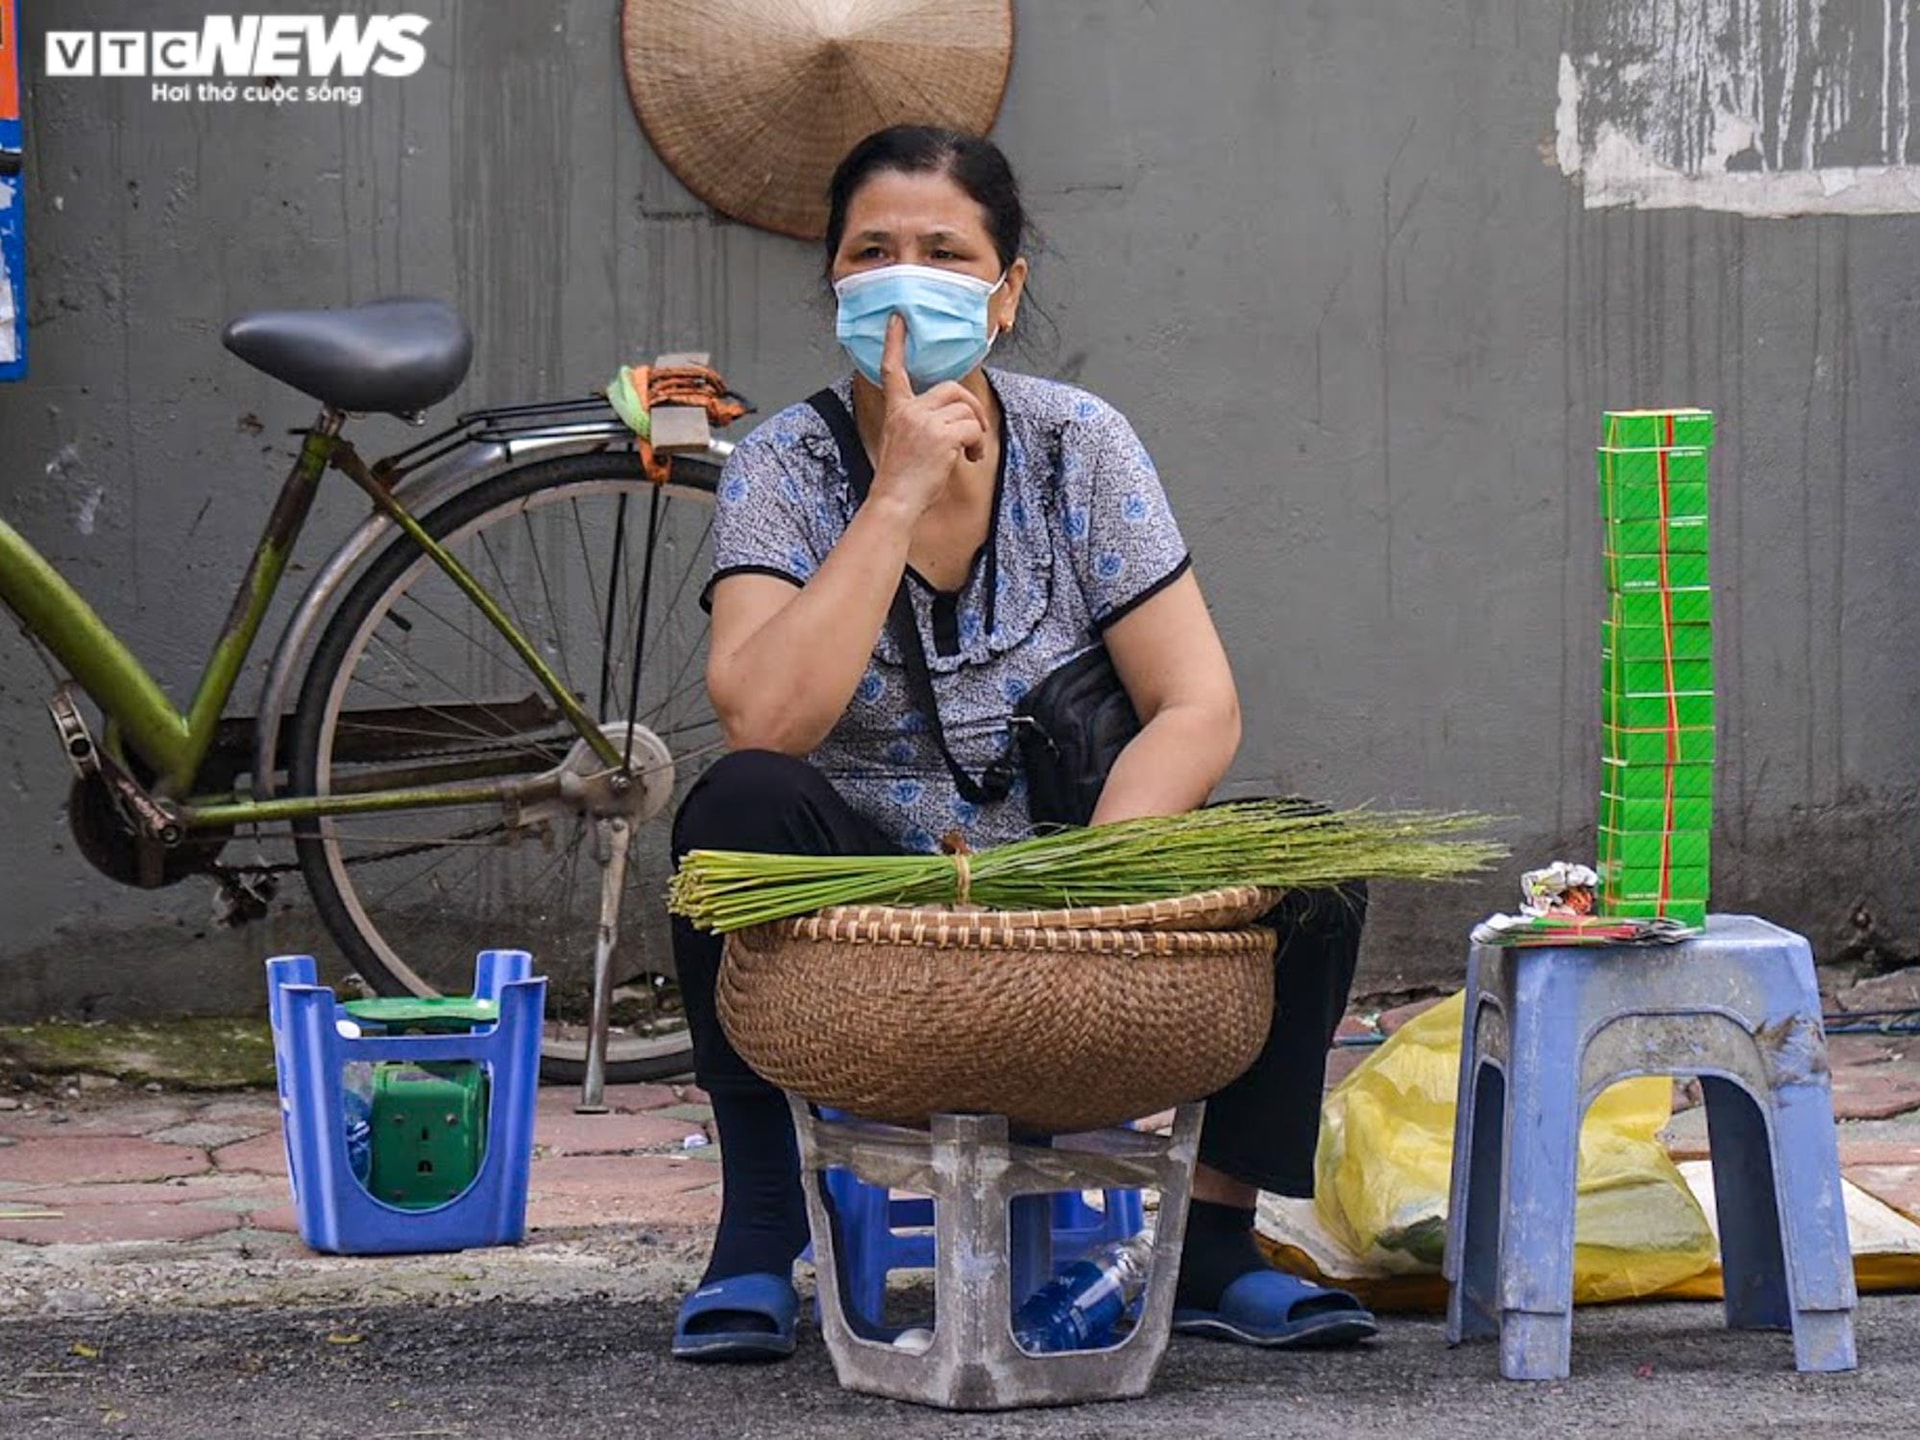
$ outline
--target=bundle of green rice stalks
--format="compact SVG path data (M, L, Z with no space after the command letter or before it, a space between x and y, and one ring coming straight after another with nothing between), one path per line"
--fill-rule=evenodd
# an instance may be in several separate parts
M1228 803L1179 815L1058 831L969 855L806 856L699 850L686 854L671 882L669 908L703 930L727 932L845 904L917 905L972 904L999 911L1149 903L1236 885L1294 889L1367 879L1453 880L1480 872L1508 854L1505 845L1461 836L1493 823L1488 815L1359 809L1332 812L1282 800Z

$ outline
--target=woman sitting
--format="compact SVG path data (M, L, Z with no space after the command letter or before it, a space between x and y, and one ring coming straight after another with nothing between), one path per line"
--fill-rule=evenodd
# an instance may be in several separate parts
M1005 157L990 141L924 127L896 127L868 137L843 160L832 181L825 259L839 302L837 333L858 372L762 424L737 447L721 479L715 528L709 690L732 750L693 786L676 820L673 848L846 855L929 851L956 829L975 850L1021 838L1032 825L1007 723L1020 699L1063 665L1103 645L1142 724L1110 770L1090 823L1182 812L1203 805L1232 762L1242 732L1233 676L1152 461L1122 414L1089 393L1064 384L982 366L994 340L1015 327L1028 274L1021 200ZM1271 1346L1351 1343L1376 1332L1372 1317L1351 1298L1269 1269L1253 1238L1258 1191L1310 1195L1327 1049L1352 982L1366 897L1358 886L1337 895L1294 895L1264 922L1281 930L1272 1032L1250 1071L1208 1101L1176 1300L1176 1329ZM789 1355L797 1306L791 1267L810 1237L786 1098L739 1059L717 1023L714 994L722 942L677 919L673 938L701 1085L710 1093L722 1153L723 1209L704 1281L681 1308L673 1353L705 1360Z

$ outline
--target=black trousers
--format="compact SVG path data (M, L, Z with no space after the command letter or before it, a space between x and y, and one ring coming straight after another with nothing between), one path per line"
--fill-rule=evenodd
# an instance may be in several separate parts
M1293 892L1261 922L1277 929L1281 937L1275 968L1275 1016L1266 1043L1249 1071L1209 1099L1200 1146L1200 1161L1232 1177L1282 1195L1311 1196L1327 1050L1345 1009L1354 974L1366 905L1366 888L1357 882L1339 890ZM675 820L674 859L695 848L798 854L897 854L898 847L842 798L827 779L804 761L771 752L746 750L724 756L693 785ZM692 1038L698 1082L715 1095L763 1092L773 1088L741 1059L726 1037L717 1019L715 991L723 941L674 917L674 953Z

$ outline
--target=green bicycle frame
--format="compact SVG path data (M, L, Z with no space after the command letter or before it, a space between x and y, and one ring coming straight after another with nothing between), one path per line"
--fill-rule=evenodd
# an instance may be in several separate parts
M0 600L75 679L137 755L154 770L156 794L174 800L190 794L312 506L321 479L334 456L344 415L329 410L306 435L299 456L272 512L186 712L182 713L106 622L23 536L0 519ZM603 763L618 767L621 755L499 605L451 553L431 538L417 520L355 464L342 464L385 514L449 575L521 658ZM451 806L522 793L523 786L462 784L333 797L291 797L268 801L221 798L208 805L188 805L181 818L188 827L241 825L383 809Z

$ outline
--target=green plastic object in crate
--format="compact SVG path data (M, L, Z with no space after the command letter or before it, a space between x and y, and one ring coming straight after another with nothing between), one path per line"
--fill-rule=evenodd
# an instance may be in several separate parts
M384 1061L374 1067L370 1125L371 1161L367 1188L377 1199L403 1209L425 1209L444 1204L464 1192L478 1174L485 1155L489 1094L485 1068L473 1062L410 1064ZM357 1021L390 1034L470 1033L474 1026L498 1021L498 1005L484 998L454 997L386 997L348 1002L345 1008Z
M345 1002L344 1007L355 1020L392 1034L470 1033L475 1025L496 1023L499 1018L499 1008L494 1001L470 996L408 997L372 997Z
M375 1068L371 1122L371 1163L368 1187L377 1199L402 1208L429 1208L453 1200L471 1184L484 1160L487 1129L488 1083L484 1067L470 1062L419 1065L384 1063Z

